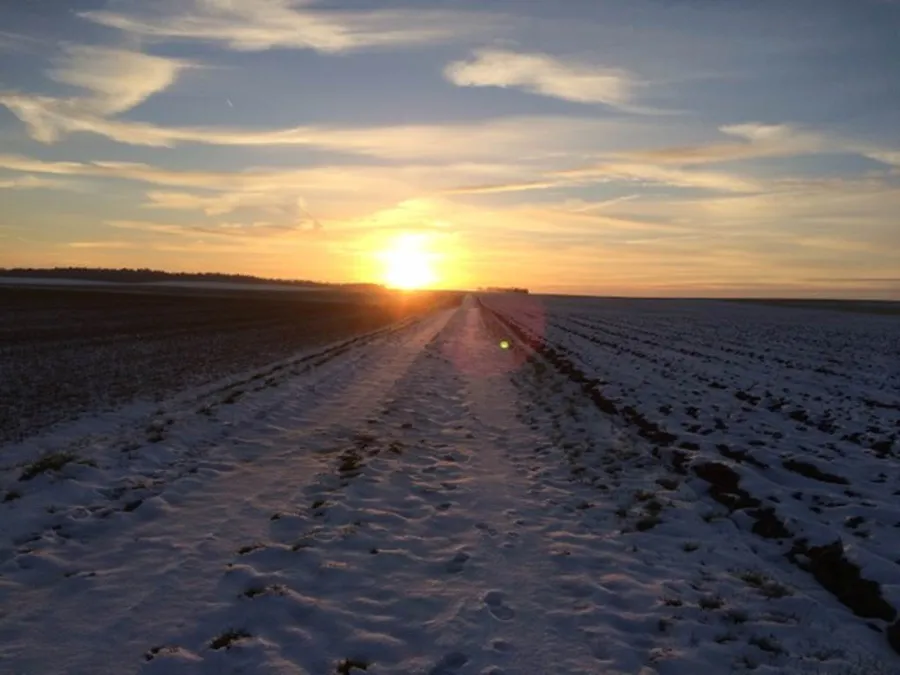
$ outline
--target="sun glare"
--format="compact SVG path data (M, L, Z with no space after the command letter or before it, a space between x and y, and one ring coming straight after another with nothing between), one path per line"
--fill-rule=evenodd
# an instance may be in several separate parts
M390 287L407 290L413 290L427 287L435 283L436 277L434 266L434 253L429 250L428 242L424 236L405 234L392 241L387 249L382 252L381 257L384 269L383 274L384 282Z

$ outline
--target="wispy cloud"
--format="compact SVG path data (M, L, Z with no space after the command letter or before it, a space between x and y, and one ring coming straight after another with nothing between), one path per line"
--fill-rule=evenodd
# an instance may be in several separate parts
M179 211L199 211L208 216L217 216L247 210L258 211L272 217L283 219L288 217L298 223L308 224L314 228L321 228L321 222L310 212L306 200L293 192L284 192L259 189L212 194L200 194L187 192L149 191L146 195L145 208Z
M870 147L861 147L857 146L857 150L862 154L872 160L900 169L900 150L895 150Z
M522 181L490 184L481 184L458 187L447 190L446 194L487 194L520 192L558 188L569 186L587 185L613 181L663 185L675 187L742 193L756 192L762 189L761 185L753 180L725 172L705 171L644 163L608 162L568 169L545 172L538 179Z
M705 189L728 192L755 192L761 189L761 185L750 179L723 172L691 170L649 164L612 162L597 165L557 172L558 176L563 180L588 181L603 179L610 179L667 185L676 187Z
M114 130L118 123L111 117L132 109L153 95L168 88L176 79L180 71L189 65L185 62L127 50L104 47L73 45L65 48L64 52L47 72L48 77L57 83L78 88L81 94L69 97L56 97L6 92L0 92L0 105L4 105L28 127L30 135L37 140L48 143L58 140L62 135L75 131L86 131L108 125Z
M900 166L900 150L882 147L788 124L770 124L750 122L719 127L719 132L733 140L699 145L667 147L621 153L620 158L663 164L684 166L777 157L807 156L830 153L844 153L862 156L887 165Z
M80 16L96 23L151 39L188 39L220 44L239 51L260 51L275 48L309 49L329 53L374 48L420 45L469 39L499 27L499 23L482 14L424 9L386 9L371 11L341 11L322 9L310 0L195 0L179 5L154 3L153 10L136 12L108 11L83 11Z
M250 223L262 221L306 229L367 218L371 214L418 197L442 198L443 208L450 212L448 198L461 195L532 191L537 189L566 188L613 182L630 184L632 191L637 183L706 189L729 193L748 193L760 188L753 182L731 174L647 165L610 163L547 172L536 166L529 169L517 165L454 163L427 165L373 166L369 165L327 166L302 169L262 167L235 172L211 171L177 171L144 164L102 161L88 162L47 162L15 155L0 155L0 168L48 176L81 176L105 179L127 180L155 187L146 193L144 208L162 211L196 212L208 219L234 214L233 218ZM494 182L473 184L474 177L498 178ZM609 201L605 208L613 208L620 202Z
M31 175L24 175L8 178L0 178L0 189L34 189L41 188L62 189L69 188L73 185L67 181Z
M221 238L252 238L265 237L297 232L312 229L301 224L289 224L258 221L254 222L230 222L226 221L205 225L186 225L133 220L113 220L105 222L109 226L117 229L194 238L205 236L211 236Z
M113 241L99 240L97 241L81 241L67 242L66 245L71 248L80 249L107 249L111 250L134 249L142 246L142 242L128 241Z
M620 108L628 107L632 99L634 84L632 76L624 70L575 60L568 60L541 53L524 53L495 49L483 49L475 52L472 58L451 63L445 69L444 73L447 79L458 86L516 88L530 93L582 103L604 104Z
M894 225L893 217L900 208L900 188L884 180L865 179L860 181L846 180L813 181L808 183L775 181L767 186L766 191L749 195L726 195L678 200L651 198L618 203L607 212L614 216L691 227L703 235L699 241L687 243L694 248L741 251L765 257L771 264L809 263L829 267L858 268L857 272L883 273L896 268L897 251L900 246L900 233ZM669 254L679 251L668 241L666 245Z
M639 198L639 194L629 194L597 202L593 202L581 200L572 200L568 202L566 206L570 211L578 213L589 213L608 209L613 206Z
M510 182L465 185L444 190L443 195L486 195L550 189L563 186L567 182L556 178L549 178L545 179Z
M187 66L187 62L127 50L96 46L74 45L66 48L65 54L47 74L58 83L70 85L86 91L88 95L72 101L104 115L116 114L132 109L154 94L168 88L175 80L180 70Z
M196 212L210 218L231 214L244 225L270 221L274 226L296 229L319 229L325 218L343 218L356 215L415 193L418 188L403 178L406 168L384 174L376 167L317 167L305 169L259 168L233 172L167 170L146 164L119 162L48 162L21 156L0 154L0 169L22 172L48 181L73 176L104 180L123 180L165 189L150 189L142 206L149 209ZM315 205L309 207L306 197L315 196ZM252 232L259 233L264 231L258 227Z
M514 156L523 162L555 154L601 152L604 139L625 134L638 139L640 127L626 122L586 118L515 116L462 123L348 127L312 125L266 130L218 126L172 127L123 119L117 116L169 87L190 63L126 50L72 45L47 73L53 80L82 89L83 95L65 98L0 91L0 102L24 123L33 139L49 144L70 133L90 133L127 145L165 147L187 144L251 147L302 147L395 160L476 161ZM836 153L855 154L892 167L900 167L900 149L874 145L789 125L751 122L719 127L719 133L731 140L684 146L673 146L603 154L620 168L635 175L637 166L688 166L754 159ZM638 109L627 102L630 85L627 76L601 75L595 85L580 86L582 76L543 62L541 56L494 52L523 58L525 64L544 63L545 71L530 65L505 76L509 87L517 77L522 87L538 87L549 95L589 97L623 108ZM745 191L751 188L746 182L669 171L668 179L660 182ZM461 71L448 75L462 83L489 85L488 69L479 75L480 64L460 62ZM531 184L474 186L466 191L485 193L547 188L557 185L557 181L535 180ZM666 169L641 169L639 178L656 181ZM475 69L464 77L470 65Z
M69 51L68 58L48 73L52 78L88 90L85 96L64 98L0 91L0 103L26 124L32 138L49 144L67 134L86 133L101 136L120 143L137 146L170 147L186 144L253 147L306 147L399 160L434 158L475 161L491 157L515 155L521 160L572 149L584 150L599 143L611 133L631 133L635 130L625 122L571 117L506 116L473 122L344 127L323 125L311 125L269 130L221 126L178 127L128 120L116 116L169 86L189 63L134 52L93 48L78 48Z
M213 218L233 214L230 219L251 223L263 221L291 228L316 229L328 221L352 219L428 191L428 181L440 182L460 171L466 171L468 167L414 167L404 166L388 169L374 166L318 167L299 169L260 168L234 172L196 171L174 171L143 164L116 162L49 162L13 155L0 155L0 168L50 176L81 176L91 178L124 180L165 189L153 189L148 192L143 206L148 209L175 211L196 211L199 217Z
M243 190L250 191L276 187L287 188L296 188L303 185L310 189L329 190L354 190L352 179L361 180L365 175L366 167L317 167L305 169L252 168L242 171L198 171L170 170L143 163L112 161L75 162L62 161L50 162L22 156L0 154L0 168L17 171L55 175L70 175L127 180L155 185L198 189L216 191ZM384 187L390 183L390 178L381 176L377 167L368 167L369 187Z
M28 52L33 51L40 46L40 40L33 37L10 31L0 30L0 51L7 52Z

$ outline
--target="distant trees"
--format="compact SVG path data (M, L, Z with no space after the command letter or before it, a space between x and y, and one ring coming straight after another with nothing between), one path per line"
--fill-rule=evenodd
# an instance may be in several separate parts
M512 287L485 287L477 289L482 292L499 293L515 293L528 294L529 292L528 288Z
M304 280L270 279L240 274L210 273L175 273L149 269L117 268L56 267L52 268L0 268L0 277L67 279L83 281L95 281L119 283L148 283L170 281L209 282L253 284L281 284L297 286L332 287L336 286L366 289L376 289L381 287L376 284L334 284Z

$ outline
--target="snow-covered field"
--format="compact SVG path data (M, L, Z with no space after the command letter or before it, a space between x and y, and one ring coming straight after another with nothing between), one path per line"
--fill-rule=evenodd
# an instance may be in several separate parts
M329 292L270 293L265 291L230 291L224 284L215 291L153 288L141 285L137 290L123 290L126 285L104 288L34 287L0 287L0 443L20 440L46 427L99 410L112 410L137 401L154 402L178 392L290 356L298 350L358 334L454 300L451 294L435 298L424 294L414 298L336 290Z
M211 388L185 392L152 410L128 409L0 447L0 673L219 673L455 675L791 673L850 675L900 673L900 635L892 643L900 600L898 432L900 423L899 320L883 317L702 302L645 302L492 295L301 354Z

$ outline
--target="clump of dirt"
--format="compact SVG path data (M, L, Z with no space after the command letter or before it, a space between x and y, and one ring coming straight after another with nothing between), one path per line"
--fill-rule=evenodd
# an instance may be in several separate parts
M862 578L860 567L847 558L841 540L823 546L807 547L803 541L797 542L787 556L794 562L814 575L819 583L833 594L859 617L880 619L890 622L897 618L897 610L883 598L880 585L876 582ZM810 562L801 562L797 555L804 555Z
M61 471L66 465L77 460L77 455L70 452L52 452L44 455L34 462L26 466L23 470L19 478L20 481L29 481L42 474Z
M825 472L820 469L813 464L808 462L795 459L783 460L782 465L788 470L818 481L834 484L846 485L850 483L846 478Z
M896 653L900 654L900 621L895 621L887 630L887 636L889 643Z
M707 462L693 467L695 474L710 484L709 491L710 495L717 501L733 511L738 509L753 508L760 506L760 502L740 487L740 475L730 467L724 464L716 462Z
M752 456L747 450L737 450L730 448L725 444L717 444L717 449L723 456L739 463L749 463L761 469L767 469L768 465Z
M765 538L776 539L781 539L790 537L791 533L777 516L773 508L769 507L765 507L756 510L750 514L757 520L752 527L752 533Z
M229 629L211 641L209 647L214 650L230 649L232 645L242 640L252 637L251 634L244 630L239 630Z

